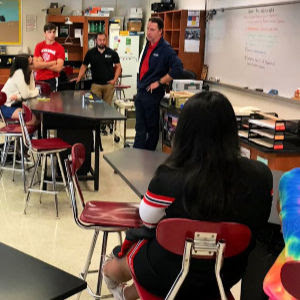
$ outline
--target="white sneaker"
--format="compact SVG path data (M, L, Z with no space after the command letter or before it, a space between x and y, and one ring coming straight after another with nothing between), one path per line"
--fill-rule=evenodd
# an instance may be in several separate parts
M116 288L112 289L109 289L110 291L113 295L115 300L125 300L124 294L124 290L125 286L124 284L119 284Z

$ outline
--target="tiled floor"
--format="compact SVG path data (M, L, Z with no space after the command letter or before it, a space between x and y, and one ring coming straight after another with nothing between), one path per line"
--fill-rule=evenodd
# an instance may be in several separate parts
M69 200L64 191L59 193L59 218L55 218L55 209L53 197L48 195L43 195L41 205L39 202L39 198L38 194L32 194L30 202L27 211L27 215L23 215L24 203L24 194L22 180L20 173L16 175L15 182L12 182L12 172L5 171L0 183L0 241L38 258L77 276L82 269L92 238L93 232L79 228L74 222ZM138 197L134 194L119 176L115 174L109 165L102 158L103 152L100 159L100 187L98 192L93 192L93 182L82 182L81 185L86 200L132 201L135 202L139 201ZM122 146L121 142L117 144L113 142L113 139L111 135L102 138L104 153L110 152L120 148ZM92 264L96 268L99 261L101 243L98 242ZM112 234L109 238L108 252L117 242L117 235ZM96 275L91 275L88 281L93 288L96 286ZM85 290L80 299L92 299ZM239 285L233 288L237 299L239 299ZM106 294L106 287L102 290ZM76 299L75 295L72 299ZM100 242L102 235L100 235Z

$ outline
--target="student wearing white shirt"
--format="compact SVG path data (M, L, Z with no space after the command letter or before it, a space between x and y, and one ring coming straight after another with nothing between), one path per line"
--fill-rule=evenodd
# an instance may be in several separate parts
M32 63L32 57L27 54L21 54L16 56L10 70L10 76L1 91L5 93L7 97L5 104L1 106L1 110L4 117L7 118L18 119L18 114L22 109L22 99L25 99L35 97L39 94L39 92L35 85L33 74L31 67ZM36 118L33 114L33 117L29 124L36 124Z

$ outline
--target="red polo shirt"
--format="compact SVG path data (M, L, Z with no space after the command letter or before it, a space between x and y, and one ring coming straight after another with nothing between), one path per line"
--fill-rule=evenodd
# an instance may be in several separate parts
M153 45L152 46L150 42L148 48L142 64L140 71L140 81L142 78L149 69L149 59L151 54L156 47L160 40L159 40Z

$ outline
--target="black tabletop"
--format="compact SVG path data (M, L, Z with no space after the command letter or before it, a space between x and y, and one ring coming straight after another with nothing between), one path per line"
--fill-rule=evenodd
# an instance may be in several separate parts
M44 262L15 249L0 242L0 299L10 300L20 299L24 300L43 299L64 299L85 289L87 285L85 281L61 270Z
M49 96L50 100L45 99L43 102L39 97L29 100L28 104L33 111L51 114L68 116L77 117L99 121L104 120L124 120L127 118L105 102L103 100L101 103L83 100L83 96L85 93L85 91L62 91L53 93Z
M139 149L131 148L125 148L108 154L104 154L104 158L112 167L122 178L138 196L142 198L146 191L147 191L148 185L154 174L157 168L168 156L168 154L161 152L151 151Z

